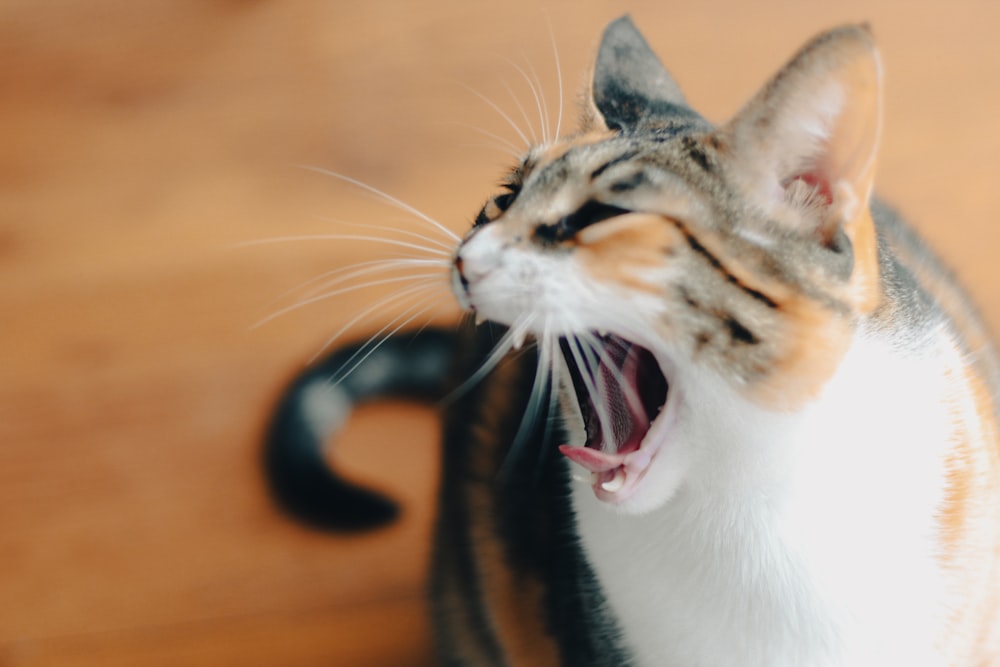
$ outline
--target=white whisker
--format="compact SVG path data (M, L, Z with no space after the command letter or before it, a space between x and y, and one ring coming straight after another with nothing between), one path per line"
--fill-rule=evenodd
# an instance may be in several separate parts
M509 94L520 112L531 134L532 143L538 143L538 138L534 127L524 107L510 85L504 80L502 84Z
M368 343L360 348L344 363L344 367L351 363L366 347L370 346L364 354L346 370L341 369L331 381L332 386L337 386L352 373L386 342L401 329L418 317L426 313L434 304L428 304L429 296L420 301L402 314L392 320L375 334L371 338ZM374 345L370 345L371 340L381 335L388 328L404 317L406 318L387 333ZM405 316L417 309L417 311L408 317Z
M545 114L543 110L543 99L537 87L525 70L514 61L508 58L503 59L512 66L520 75L524 80L532 93L542 128L543 139L543 143L548 143L549 140L547 135L546 128Z
M301 296L304 298L308 298L342 283L371 274L386 273L417 268L421 269L438 268L443 272L448 269L449 264L438 260L405 259L383 260L372 265L357 267L352 271L334 277L330 271L325 277L332 278L324 282L320 282L314 279L311 283L318 283L310 290ZM404 277L423 277L437 274L437 272L422 271L418 273L408 273Z
M595 335L589 332L585 332L578 335L581 341L587 345L593 352L597 354L604 365L610 371L621 388L626 398L633 410L640 414L644 414L645 410L641 400L629 382L626 381L617 364L609 357L603 344L597 339Z
M442 249L433 248L400 240L366 235L318 234L307 235L287 236L241 242L238 246L248 246L263 245L273 243L298 242L307 241L354 240L367 241L406 248L443 256L451 256L448 252Z
M396 207L411 214L428 223L454 241L460 241L459 236L439 222L416 208L372 186L342 174L330 170L302 164L302 168L324 175L330 176L351 184L377 196Z
M381 225L358 222L320 216L320 219L326 222L368 229L390 232L421 240L425 242L439 247L450 253L454 250L455 244L449 240L448 242L425 235L408 229L386 225Z
M558 111L556 121L556 129L554 138L558 139L560 136L563 113L564 95L560 58L558 48L550 15L547 11L543 9L550 36L557 76L558 102Z
M580 372L580 376L590 396L593 407L597 411L603 438L603 445L605 449L614 448L616 443L610 430L611 420L605 409L605 406L591 376L590 367L586 364L580 342L576 337L567 337L568 346Z
M548 119L549 112L543 86L535 68L526 56L522 54L529 71L538 86L540 100L542 111L542 129L543 137L546 143L550 143L554 138L550 133L549 117Z
M469 86L465 86L469 91L478 97L487 104L503 118L518 135L526 146L530 146L531 142L526 135L516 123L512 120L508 114L501 109L498 105L485 95L477 90Z
M511 326L496 344L493 350L477 371L441 401L441 406L448 406L478 383L497 366L500 362L514 347L515 336L522 334L528 330L534 317L529 316L520 322L519 326Z
M371 273L398 270L415 266L419 267L434 266L448 267L449 263L436 259L402 258L387 260L374 260L348 265L324 272L280 293L261 309L266 311L287 297L297 292L301 292L312 286L314 287L301 296L305 298L314 295L319 290L326 289L342 282ZM329 278L334 278L326 283L321 282Z
M544 395L549 392L551 385L551 364L549 342L549 326L546 320L539 339L536 369L531 389L519 427L512 441L511 446L500 472L502 475L506 472L514 458L519 454L518 450L523 446L531 428L535 425L541 410L541 406ZM546 424L546 434L549 429Z
M365 309L358 314L327 339L311 360L310 363L316 359L331 345L348 330L366 317L378 310L387 307L394 302L402 300L423 291L429 291L441 286L438 282L426 279L414 285L391 294Z
M358 284L319 294L308 298L286 307L282 308L254 324L250 329L256 329L273 320L284 315L314 303L355 291L380 285L414 280L414 278L423 278L427 280L439 280L441 276L436 273L421 273L376 280Z
M483 128L470 124L457 121L451 121L451 124L475 131L487 137L495 140L501 143L503 148L507 150L515 156L522 154L523 150L511 141L497 134L491 132ZM486 146L500 150L500 147L488 145Z

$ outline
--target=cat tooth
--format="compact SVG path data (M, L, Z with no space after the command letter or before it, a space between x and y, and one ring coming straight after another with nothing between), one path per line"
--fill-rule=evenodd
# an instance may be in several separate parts
M608 331L605 329L597 329L597 333L599 337L604 338L608 337Z
M483 324L486 320L486 319L481 313L477 312L476 312L474 320L476 326L479 326Z
M624 487L626 479L624 468L618 468L613 478L601 484L601 488L606 492L613 493L620 491Z
M523 329L519 329L512 332L513 340L513 346L515 350L520 350L524 344L527 332Z
M595 472L591 472L589 478L590 476L590 485L592 486L597 485L600 481L600 474Z

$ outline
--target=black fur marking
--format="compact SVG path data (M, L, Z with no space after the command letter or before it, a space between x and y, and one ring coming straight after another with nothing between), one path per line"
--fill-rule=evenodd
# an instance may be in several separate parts
M637 172L628 178L610 185L610 190L616 193L620 193L633 190L646 181L646 175L642 172Z
M693 138L689 136L682 137L682 145L689 155L705 172L712 172L712 165L709 160L708 156L698 142Z
M540 225L534 230L534 239L544 244L552 244L568 240L581 230L589 226L630 212L626 209L602 203L595 200L589 200L573 213L562 218L556 224Z
M728 314L722 316L723 323L726 325L734 342L738 342L745 343L749 345L756 345L761 341L745 326L734 317Z
M693 298L688 290L684 286L680 286L678 290L681 296L685 302L688 306L694 309L700 309L700 304Z
M744 284L725 267L720 260L713 255L708 249L703 246L685 226L675 220L674 222L685 237L691 249L703 257L715 269L726 276L727 280L756 300L773 309L780 308L779 304L762 292Z
M591 181L597 178L609 168L617 164L630 160L638 154L638 151L634 150L630 150L617 157L610 160L597 168L591 173L590 177Z

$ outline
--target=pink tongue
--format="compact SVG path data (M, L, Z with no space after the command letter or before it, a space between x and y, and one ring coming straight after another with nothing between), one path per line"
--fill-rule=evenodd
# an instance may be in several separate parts
M559 451L571 460L593 473L602 473L614 470L625 463L625 454L619 453L612 454L587 447L578 447L565 444L559 446Z

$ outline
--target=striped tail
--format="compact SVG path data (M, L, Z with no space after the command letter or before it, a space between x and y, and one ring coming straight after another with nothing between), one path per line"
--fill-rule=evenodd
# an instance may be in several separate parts
M323 454L324 444L343 426L355 404L381 398L404 398L429 402L441 400L448 389L457 337L455 331L429 328L395 336L375 348L361 343L340 348L296 378L280 398L267 432L264 453L265 474L273 497L285 511L314 527L338 530L364 530L388 523L397 516L399 509L393 501L377 493L353 484L328 466Z

